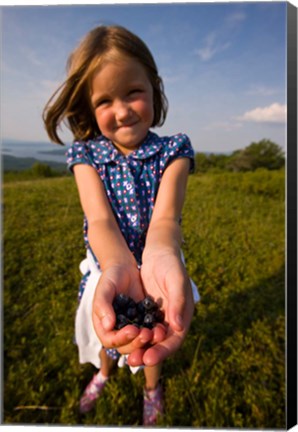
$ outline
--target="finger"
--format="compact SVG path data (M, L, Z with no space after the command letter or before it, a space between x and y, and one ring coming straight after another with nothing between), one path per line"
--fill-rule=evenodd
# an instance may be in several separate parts
M131 366L135 367L136 366L140 366L144 365L143 361L143 357L145 350L145 348L139 348L128 355L127 360L128 365Z
M193 297L187 295L191 290L190 282L188 282L188 287L181 285L181 290L176 289L176 296L174 293L170 296L168 300L167 315L168 322L173 331L180 332L186 330L187 326L191 319L193 313L194 307L193 300L189 300Z
M122 354L128 354L145 346L149 343L151 343L153 336L153 331L147 328L142 328L138 336L128 344L127 345L123 345L117 349Z
M143 364L143 360L139 360L144 353L148 344L152 345L160 342L165 339L166 334L166 330L165 326L161 324L157 324L153 331L148 332L149 329L142 329L142 333L134 340L129 344L125 346L118 348L118 351L122 354L130 354L132 363L130 364L133 366L137 364ZM139 362L142 361L142 363Z
M171 296L171 297L168 302L167 317L168 322L171 327L173 330L178 332L183 331L184 327L183 320L182 318L184 310L185 304L185 298L182 294L178 296Z
M95 319L95 315L101 322L102 327L105 331L109 331L113 329L116 322L116 318L114 310L112 304L114 296L114 288L112 284L101 281L100 288L96 290L93 301L93 320Z
M140 331L136 326L132 325L128 325L119 330L114 331L114 341L115 347L121 347L131 343L136 339L137 339L140 333Z
M183 340L183 335L175 333L168 337L162 342L152 346L145 351L143 357L143 362L145 366L153 366L161 362L178 350L182 344Z
M120 346L126 346L139 335L140 331L138 328L132 325L125 326L123 329L119 330L106 331L103 327L100 319L96 316L94 316L93 319L94 328L98 337L104 347L109 348L117 348Z
M167 331L167 329L164 324L158 323L153 329L153 336L151 344L155 344L159 343L165 339Z

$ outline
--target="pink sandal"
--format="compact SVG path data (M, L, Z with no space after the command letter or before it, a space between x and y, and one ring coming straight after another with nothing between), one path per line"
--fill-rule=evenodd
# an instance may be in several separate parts
M164 410L163 407L163 393L162 388L159 383L156 389L148 391L144 387L144 396L143 419L143 425L145 426L156 425L158 418L162 415Z
M107 382L101 382L98 378L96 374L95 374L90 382L87 386L80 400L80 412L82 413L86 413L93 409L96 403L97 398L99 397L106 383Z

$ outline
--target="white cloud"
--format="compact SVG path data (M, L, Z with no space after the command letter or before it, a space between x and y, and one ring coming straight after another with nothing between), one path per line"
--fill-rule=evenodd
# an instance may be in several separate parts
M165 85L169 84L173 84L185 79L185 75L179 74L175 75L165 74L161 76Z
M233 25L243 21L246 19L246 14L240 11L238 11L236 12L231 14L226 17L226 23L230 25Z
M205 39L205 43L203 47L194 51L199 56L202 61L207 61L211 59L216 54L225 50L230 46L229 42L224 43L218 42L217 41L218 38L216 32L211 32Z
M276 88L268 87L260 85L261 86L251 86L246 92L247 95L256 95L267 96L271 96L280 92L281 91Z
M39 56L37 52L35 52L32 48L27 46L22 48L22 53L24 56L27 62L29 62L32 66L37 67L43 66L43 62L41 57Z
M215 55L224 51L230 47L232 43L228 40L235 39L235 36L231 36L240 29L239 24L246 19L246 14L241 11L237 11L230 14L225 17L221 26L217 28L206 36L204 45L200 48L195 51L195 52L199 57L202 61L207 61L214 57Z
M274 103L269 106L263 107L258 107L252 110L245 112L243 116L238 117L238 120L243 121L248 121L260 123L286 123L287 106L278 103Z
M208 125L203 128L204 130L208 131L216 129L220 129L225 131L226 132L232 132L236 130L237 130L243 126L241 122L227 121L218 121L220 122L215 122Z

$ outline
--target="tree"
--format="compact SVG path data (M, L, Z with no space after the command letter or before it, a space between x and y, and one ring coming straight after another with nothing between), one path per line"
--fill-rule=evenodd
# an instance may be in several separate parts
M240 171L255 170L258 168L266 168L270 170L279 169L284 166L285 162L284 152L277 144L267 139L260 140L262 141L252 143L247 147L243 150L236 152L231 159L229 166L229 168L235 171Z
M200 153L196 153L195 160L195 168L196 172L205 173L208 171L213 170L222 170L226 169L226 165L228 160L229 160L229 156L228 156L224 154L216 154L212 153L210 154Z
M37 162L33 164L33 165L29 171L30 172L31 172L34 177L53 177L55 174L51 167L45 163Z
M195 171L197 172L204 173L208 171L210 167L210 164L208 160L208 156L206 154L202 153L196 153L195 160Z

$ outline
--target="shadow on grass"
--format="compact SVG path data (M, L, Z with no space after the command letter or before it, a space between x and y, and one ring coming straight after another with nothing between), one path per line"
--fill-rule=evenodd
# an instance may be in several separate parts
M258 320L266 320L273 323L279 317L285 315L285 268L283 266L278 273L267 279L261 280L258 285L244 290L231 292L223 301L218 303L214 311L208 312L208 305L215 302L211 293L202 297L202 305L207 307L207 313L202 321L200 315L200 305L199 305L191 327L190 333L194 334L199 330L201 334L205 335L204 341L202 349L207 350L212 350L215 346L222 345L227 338L233 335L236 330L244 333L251 327L252 323Z

